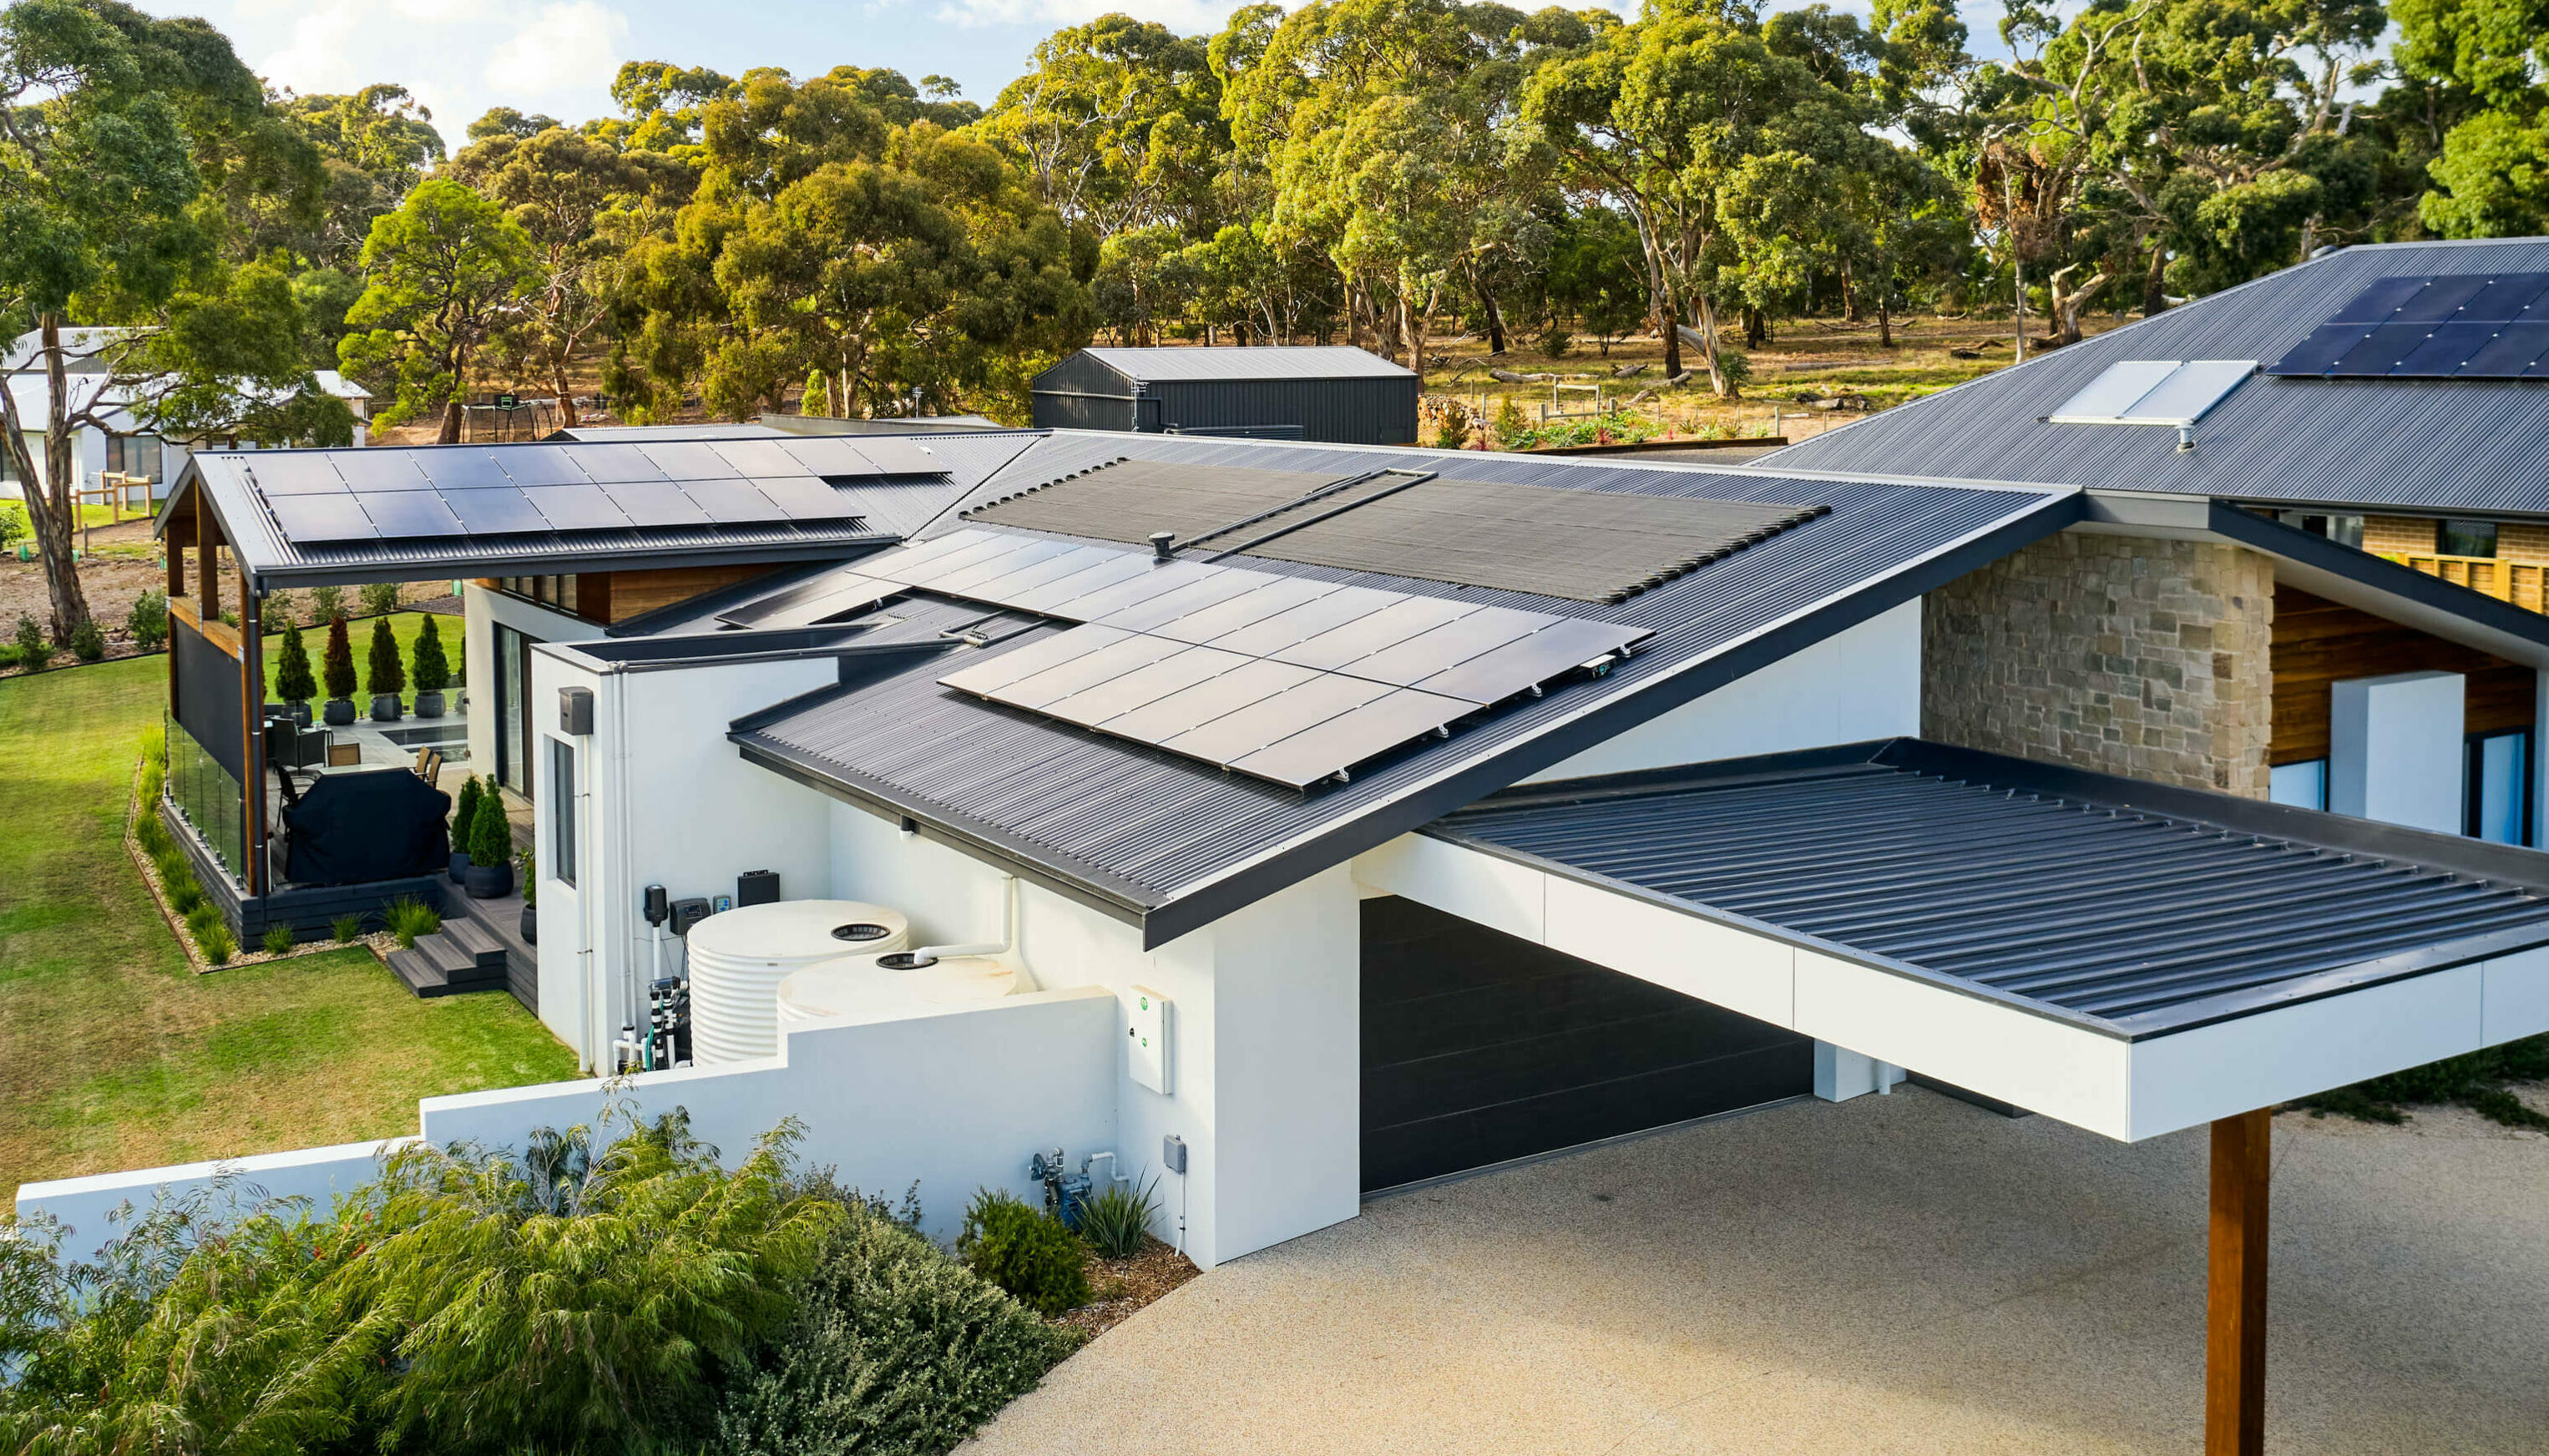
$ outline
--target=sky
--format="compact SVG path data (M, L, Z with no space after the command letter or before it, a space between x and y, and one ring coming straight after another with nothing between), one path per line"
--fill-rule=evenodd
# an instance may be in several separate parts
M200 14L230 37L242 59L272 84L304 94L345 92L382 80L406 85L429 110L449 144L461 144L467 125L496 104L576 123L614 111L607 89L619 64L630 59L666 60L733 73L772 63L808 76L842 63L896 68L915 80L936 73L957 80L965 97L988 106L1023 69L1036 43L1055 30L1118 10L1193 35L1219 30L1234 5L1208 0L802 0L786 5L703 0L141 0L143 8L162 14ZM1989 42L1998 5L1985 0L1967 7L1978 45ZM1595 0L1626 10L1633 0Z

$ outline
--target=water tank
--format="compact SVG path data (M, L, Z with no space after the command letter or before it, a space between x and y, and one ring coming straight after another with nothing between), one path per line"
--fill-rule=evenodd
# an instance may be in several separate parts
M1021 988L1014 965L989 956L944 956L927 965L911 965L908 954L881 953L840 957L796 970L780 985L777 1016L784 1027L847 1016L866 1016L884 1013L917 1014L1005 997Z
M702 921L687 936L694 1058L700 1065L771 1056L777 1052L777 993L780 983L796 970L854 952L887 953L908 946L909 925L901 914L876 905L838 900L795 900L736 908Z

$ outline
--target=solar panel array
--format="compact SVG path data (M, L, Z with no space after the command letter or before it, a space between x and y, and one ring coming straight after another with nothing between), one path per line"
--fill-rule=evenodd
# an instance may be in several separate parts
M2280 376L2425 379L2549 379L2549 272L2389 276L2376 279L2269 370Z
M245 468L285 538L297 544L372 540L855 519L860 514L830 483L871 484L886 478L944 474L947 468L923 446L904 439L814 437L802 439L518 445L272 452L246 457Z
M1651 634L1638 627L1185 561L1049 538L970 529L871 558L723 618L750 627L798 625L860 610L903 590L917 589L1082 624L940 679L947 686L1301 790L1373 757L1590 664L1607 663Z

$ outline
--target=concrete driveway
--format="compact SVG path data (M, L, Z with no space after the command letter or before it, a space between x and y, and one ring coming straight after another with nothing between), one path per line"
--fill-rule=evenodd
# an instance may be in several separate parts
M1917 1088L1835 1106L1803 1102L1380 1200L1355 1221L1209 1272L1083 1350L966 1448L977 1453L1155 1452L1716 1453L1876 1456L1880 1453L2190 1453L2200 1450L2206 1141L2200 1131L2129 1147L2039 1118L2010 1121ZM2269 1450L2295 1453L2543 1452L2549 1436L2549 1140L2446 1109L2393 1130L2288 1114L2276 1120Z

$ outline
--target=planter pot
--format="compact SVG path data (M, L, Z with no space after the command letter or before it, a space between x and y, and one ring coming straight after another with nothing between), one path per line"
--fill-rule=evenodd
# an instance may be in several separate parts
M470 856L465 852L456 851L450 854L447 874L450 883L464 884L466 872L471 864Z
M491 865L482 865L473 862L464 872L464 888L472 899L492 899L504 897L512 893L514 886L513 866L509 862Z
M354 705L350 699L335 698L326 701L324 708L324 722L330 726L350 726L355 720L356 715Z
M376 693L371 696L370 717L375 722L398 722L403 716L402 695L394 693Z
M296 701L286 705L284 716L298 726L308 727L313 722L313 712L310 704L306 701Z
M421 719L434 719L442 717L445 712L444 693L438 690L420 690L416 695L414 710L415 716Z
M519 933L525 944L536 945L536 919L534 907L526 902L521 911L519 921Z

